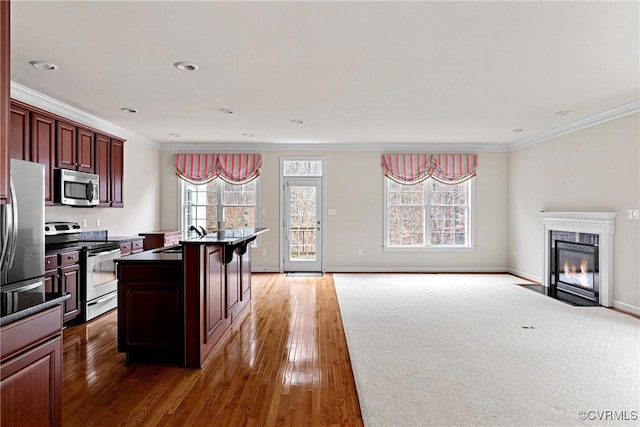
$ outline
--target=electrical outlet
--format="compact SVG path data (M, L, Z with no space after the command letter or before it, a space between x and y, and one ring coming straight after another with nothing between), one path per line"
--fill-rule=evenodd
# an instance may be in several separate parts
M266 249L262 249L261 251L261 255L264 256L268 255L267 254L267 250Z
M363 255L363 249L358 249L358 255Z
M337 215L337 210L335 209L328 209L328 215Z
M87 222L86 218L82 218L82 227L85 228L87 227Z
M96 227L99 227L100 225L100 219L98 219L100 218L96 219Z
M516 257L516 250L513 250L512 255L514 257Z
M266 216L267 214L267 209L265 208L263 208L261 212L262 216Z

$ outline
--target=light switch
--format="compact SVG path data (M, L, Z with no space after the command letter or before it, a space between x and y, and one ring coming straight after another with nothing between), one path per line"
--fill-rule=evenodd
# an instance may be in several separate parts
M335 209L328 209L328 215L335 215L337 214L337 210Z
M262 214L262 216L266 216L267 214L267 209L265 208L263 208L261 212Z

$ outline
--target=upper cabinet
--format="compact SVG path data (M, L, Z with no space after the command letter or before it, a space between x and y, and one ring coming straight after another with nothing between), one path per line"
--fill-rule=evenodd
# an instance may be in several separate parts
M45 205L54 205L54 194L55 190L54 175L54 168L70 169L99 175L100 207L123 207L124 140L96 132L79 124L15 100L11 100L10 111L8 147L8 157L45 164Z
M99 202L98 206L111 207L124 207L123 193L124 165L124 141L119 139L100 134L96 134L96 172L99 176Z
M9 151L9 158L30 161L31 157L30 119L30 114L29 110L11 101L10 110L9 135L8 149Z
M76 156L77 170L85 172L94 173L95 171L95 134L91 131L85 128L77 127L77 151Z
M66 169L76 170L91 173L95 173L94 158L95 146L93 132L65 121L57 120L57 157L56 167Z
M30 117L31 127L30 131L31 137L31 161L43 164L45 172L45 205L54 205L54 172L56 148L55 143L55 118L49 115L37 112L31 112Z
M10 1L0 1L0 204L4 204L9 202L9 184L10 180L9 161L8 147L9 129L9 109L10 87Z

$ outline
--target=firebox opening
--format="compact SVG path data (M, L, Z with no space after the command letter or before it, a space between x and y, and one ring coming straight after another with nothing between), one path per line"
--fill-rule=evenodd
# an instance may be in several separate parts
M554 276L552 282L557 289L577 295L598 303L598 246L591 243L570 242L561 240L555 240L555 254Z

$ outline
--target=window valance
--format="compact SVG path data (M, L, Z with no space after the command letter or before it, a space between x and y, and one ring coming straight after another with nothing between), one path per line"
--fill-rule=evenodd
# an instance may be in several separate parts
M414 184L425 180L430 177L440 182L445 183L454 184L462 182L476 175L477 161L477 154L382 154L382 166L385 176L403 184Z
M259 176L262 163L262 154L202 154L180 153L175 156L176 174L184 180L194 183L199 184L208 182L218 177L230 183L236 184L240 184L248 182Z

